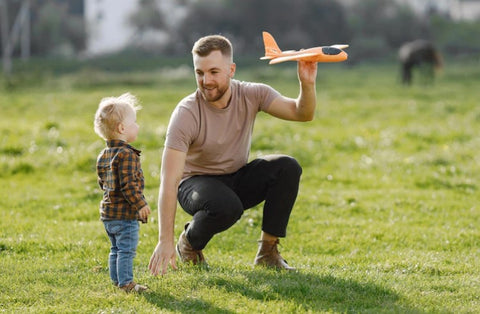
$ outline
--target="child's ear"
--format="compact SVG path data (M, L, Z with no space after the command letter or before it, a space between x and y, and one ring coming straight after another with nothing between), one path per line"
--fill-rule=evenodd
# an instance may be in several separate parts
M119 134L123 134L125 129L124 125L122 124L124 123L119 123L117 126L117 131Z

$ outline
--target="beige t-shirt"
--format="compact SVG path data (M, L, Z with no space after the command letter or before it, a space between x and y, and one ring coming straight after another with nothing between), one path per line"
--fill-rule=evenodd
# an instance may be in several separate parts
M239 169L247 163L250 149L251 139L255 119L258 112L267 110L272 101L281 94L266 84L243 82L232 80L231 85L232 95L228 106L222 110L206 103L198 90L185 98L177 105L171 117L167 131L165 145L167 147L187 153L186 162L182 179L197 175L217 175L233 173Z

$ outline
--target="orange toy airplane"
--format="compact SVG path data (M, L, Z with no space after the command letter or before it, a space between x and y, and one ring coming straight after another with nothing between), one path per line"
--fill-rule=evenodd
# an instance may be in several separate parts
M299 60L314 62L338 62L345 61L348 57L347 53L341 50L349 46L344 44L339 45L315 47L298 51L294 50L282 51L278 46L272 35L267 32L263 32L263 39L265 47L265 56L260 58L263 60L270 60L269 64L275 64L287 61L301 61Z

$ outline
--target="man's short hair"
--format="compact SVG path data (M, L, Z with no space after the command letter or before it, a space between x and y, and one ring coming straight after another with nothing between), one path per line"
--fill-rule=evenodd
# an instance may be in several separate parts
M233 55L232 50L232 45L230 41L225 37L221 35L208 35L197 40L194 45L192 49L192 54L204 57L208 55L213 51L218 50L222 53L223 56L228 57L232 59Z

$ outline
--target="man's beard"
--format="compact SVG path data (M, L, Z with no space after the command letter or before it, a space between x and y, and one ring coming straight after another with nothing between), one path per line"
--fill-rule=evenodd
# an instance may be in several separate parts
M217 86L214 89L210 90L204 87L202 87L202 93L206 101L211 102L215 102L221 99L225 94L228 89L228 86L224 88L221 88Z

